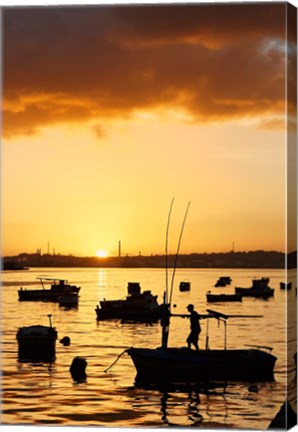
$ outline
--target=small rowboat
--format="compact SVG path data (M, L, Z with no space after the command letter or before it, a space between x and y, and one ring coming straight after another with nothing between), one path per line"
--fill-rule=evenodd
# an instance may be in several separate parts
M190 291L190 286L191 286L190 282L186 281L182 281L181 283L180 281L179 287L179 291L181 292Z
M215 287L225 287L225 286L230 284L232 280L229 276L221 276L217 281L215 284Z
M209 292L206 294L207 302L241 302L242 300L242 295L240 294L213 294L210 292Z

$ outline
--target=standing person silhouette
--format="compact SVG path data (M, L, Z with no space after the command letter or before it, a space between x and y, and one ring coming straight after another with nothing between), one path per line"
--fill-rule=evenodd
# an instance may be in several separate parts
M190 328L191 330L189 335L186 340L189 349L191 349L191 344L193 344L196 350L199 350L198 341L200 332L201 332L200 320L200 316L194 309L194 305L190 303L187 307L188 312L189 310L190 316Z

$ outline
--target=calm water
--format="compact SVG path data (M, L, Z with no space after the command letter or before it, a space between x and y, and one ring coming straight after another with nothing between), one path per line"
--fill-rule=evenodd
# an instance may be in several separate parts
M126 348L134 346L155 348L160 345L161 325L125 324L115 321L108 321L97 323L94 309L99 299L114 299L126 297L127 281L139 281L142 289L151 290L161 302L165 279L164 270L160 269L32 269L22 272L4 272L2 276L2 336L1 341L2 365L2 424L13 425L101 426L118 427L155 427L175 425L180 427L198 425L208 428L225 428L266 429L268 425L286 398L287 316L287 302L290 314L296 315L295 274L291 274L294 288L289 292L279 290L279 283L286 280L284 270L256 270L178 269L176 273L176 287L182 279L191 281L191 291L180 293L177 288L172 299L176 306L175 313L186 313L186 305L193 302L199 312L205 313L207 308L221 311L228 314L262 314L262 319L229 319L228 324L228 348L243 347L245 343L272 346L274 355L278 358L275 369L275 382L258 384L254 390L246 383L229 384L224 388L217 388L206 394L175 392L164 393L156 390L143 390L134 387L135 370L129 356L125 353L106 374L106 370ZM55 363L49 364L18 363L16 335L18 327L37 324L48 325L47 314L52 314L53 325L58 329L58 340L67 335L71 338L71 345L66 347L57 342ZM42 276L67 278L70 283L81 286L80 300L78 309L66 310L53 303L31 302L18 302L17 291L19 287L40 287L36 277ZM234 286L250 287L253 277L270 276L270 286L275 289L275 297L266 301L244 297L242 303L207 304L205 296L207 290L219 293L234 292ZM169 345L184 346L189 330L188 319L172 318ZM69 367L74 356L84 356L88 362L86 383L74 383L69 372ZM209 320L210 348L223 348L223 324L218 327L217 320ZM294 378L294 364L293 360L295 333L291 320L288 324L290 341L289 368L290 377ZM233 280L229 288L212 288L216 280L220 275L230 275ZM203 349L205 343L205 321L203 321L200 344Z

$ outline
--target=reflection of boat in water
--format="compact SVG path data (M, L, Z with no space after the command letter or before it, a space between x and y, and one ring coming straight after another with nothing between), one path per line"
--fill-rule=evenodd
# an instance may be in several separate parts
M55 360L55 350L56 342L58 335L56 329L52 326L51 319L51 315L48 315L50 322L50 326L35 325L24 327L19 328L17 332L16 336L18 343L18 356L20 361L51 361Z
M212 294L210 291L206 293L206 296L207 302L237 302L242 301L242 295L240 294Z
M217 281L215 284L215 287L225 287L225 286L230 284L232 280L229 276L221 276Z
M242 296L246 296L265 299L274 296L274 289L273 289L268 286L270 279L268 278L263 278L259 279L253 279L252 282L252 287L248 288L235 287L235 293L237 294L241 294Z
M98 320L113 319L119 319L125 321L141 321L139 322L155 321L159 320L161 317L163 305L159 305L157 301L157 295L152 295L151 291L147 291L141 292L140 284L136 282L129 282L127 289L128 294L125 299L115 300L105 300L100 301L95 310L96 314Z
M18 291L19 301L41 301L58 302L61 296L70 296L78 298L78 294L81 288L74 285L70 285L66 279L52 278L46 278L40 277L39 279L42 285L42 289L34 289L30 290L21 288ZM44 284L48 282L52 285L50 289L46 289Z
M189 426L198 426L202 424L203 420L203 416L201 415L199 410L200 406L200 398L199 394L196 390L192 392L190 388L185 396L179 393L179 397L176 391L172 394L163 391L162 396L160 400L161 404L162 421L166 424L170 426L182 427ZM184 423L180 424L177 421L177 407L186 404L184 408L186 410L187 418L187 424ZM171 419L173 410L173 414L174 421Z
M60 306L68 308L74 308L78 306L79 297L77 292L71 292L67 293L67 292L58 297L58 301L59 305Z
M190 291L190 286L191 286L190 282L186 281L182 281L181 283L180 281L179 288L180 292L189 291Z
M150 403L159 409L160 406L161 419L164 424L169 426L182 428L200 426L206 429L213 429L223 424L228 414L228 410L226 396L229 392L228 386L225 384L204 383L200 385L195 384L183 385L180 386L164 385L160 387L142 387L142 390L150 390ZM135 409L141 408L148 403L148 394L145 392L138 392L138 399L134 404ZM213 411L213 406L216 412Z
M247 318L261 317L257 315L227 315L207 309L208 315L201 315L201 318L207 318L206 335L206 349L194 351L188 348L168 348L168 340L170 325L171 309L171 303L173 286L172 282L170 293L166 282L166 291L164 297L164 305L162 321L162 334L161 347L155 348L131 348L126 351L134 363L137 373L135 383L142 387L145 383L158 384L179 383L183 382L190 383L212 381L270 381L274 379L273 373L276 357L258 347L246 349L227 349L227 319L236 317ZM209 349L208 324L209 318L214 318L224 323L224 349ZM180 240L182 232L189 205L188 206L185 215L180 236ZM176 315L184 318L190 315ZM172 205L171 205L169 217L171 213Z

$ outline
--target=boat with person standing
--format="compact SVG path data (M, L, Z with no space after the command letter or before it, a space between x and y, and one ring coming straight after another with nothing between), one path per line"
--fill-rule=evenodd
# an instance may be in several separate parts
M209 343L208 330L206 336L206 344L205 349L193 350L186 347L168 347L164 338L160 347L154 348L129 348L127 351L133 362L137 372L135 381L137 385L143 386L161 384L179 384L183 383L192 384L197 384L209 381L214 382L261 382L274 380L274 366L277 359L271 352L273 348L265 346L258 346L245 344L251 348L228 349L227 344L227 320L231 318L260 318L260 315L227 315L217 311L207 310L208 314L200 316L204 318L210 319L214 318L224 323L225 330L224 335L224 349L210 349ZM171 315L185 317L188 315Z
M207 310L207 314L199 316L207 319L205 349L194 350L184 347L168 347L168 341L171 317L190 317L190 314L172 314L171 309L175 270L174 266L172 277L171 289L168 288L168 277L166 268L166 289L164 295L164 303L163 316L161 321L162 331L161 346L156 348L131 347L126 351L131 358L137 372L135 382L137 386L145 387L149 385L188 384L224 381L274 381L274 366L277 359L271 353L273 347L251 346L249 348L227 349L227 321L231 318L260 318L260 315L228 315L212 310ZM208 331L208 319L216 319L224 323L224 349L210 349ZM184 225L190 203L187 207L182 226L177 251L178 255ZM168 218L168 226L172 209L173 202L172 200Z

